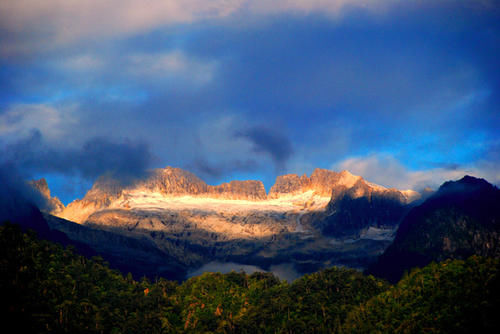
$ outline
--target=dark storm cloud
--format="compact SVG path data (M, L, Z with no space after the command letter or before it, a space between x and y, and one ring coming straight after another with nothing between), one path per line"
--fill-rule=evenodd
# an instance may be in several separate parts
M28 137L6 146L3 151L2 160L14 166L28 175L35 173L49 173L74 174L89 179L94 179L103 174L110 176L124 183L128 183L145 175L153 159L148 146L143 143L137 143L126 140L118 142L102 137L93 138L88 140L80 148L61 148L53 147L46 143L40 131L34 130Z
M254 152L267 154L272 158L275 163L275 166L278 171L283 171L285 168L287 160L290 158L293 152L292 145L289 139L281 133L277 129L273 129L262 126L255 126L235 133L235 138L247 138L253 145Z

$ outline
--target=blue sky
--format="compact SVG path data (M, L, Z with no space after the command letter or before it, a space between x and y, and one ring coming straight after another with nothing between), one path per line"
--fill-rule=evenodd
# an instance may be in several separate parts
M27 178L46 177L53 192L66 202L83 195L95 178L106 172L127 180L154 168L168 165L186 168L212 184L238 179L261 179L269 189L277 175L287 173L310 174L314 168L345 169L386 186L418 189L471 173L500 185L500 133L500 5L495 1L399 1L395 0L229 1L99 1L19 0L0 3L0 146L3 163L17 169Z

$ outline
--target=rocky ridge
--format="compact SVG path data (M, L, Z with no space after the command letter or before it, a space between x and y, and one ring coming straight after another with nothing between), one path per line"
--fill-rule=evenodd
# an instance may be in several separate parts
M339 172L317 169L309 176L288 175L280 176L267 195L261 181L234 181L215 186L209 185L192 173L178 168L169 167L153 171L149 177L132 185L124 186L113 180L100 177L83 199L71 202L58 216L94 229L151 242L156 248L182 265L191 268L213 261L246 263L264 268L275 265L291 263L300 272L310 272L326 266L337 265L364 268L383 252L392 240L392 229L398 220L385 221L384 212L393 209L379 199L384 198L397 203L397 208L405 207L412 199L407 192L382 187L371 183L346 171ZM336 221L343 223L346 233L327 230ZM379 214L376 219L370 219L373 213ZM357 212L350 219L349 212ZM331 217L343 218L332 221Z
M358 181L363 180L361 176L356 176L345 170L338 173L333 171L317 168L313 172L309 178L305 174L299 177L297 174L291 174L278 176L275 183L271 188L269 194L269 198L278 198L283 195L301 193L311 190L317 195L327 197L331 197L333 190L339 187L351 188Z
M269 211L296 212L305 210L312 211L322 210L328 202L347 191L356 197L369 196L373 193L397 198L401 203L406 204L413 200L416 193L401 192L395 189L388 189L365 181L362 177L353 175L347 171L337 172L316 168L310 177L293 174L279 176L267 195L262 181L233 181L214 186L209 185L192 173L179 168L167 167L163 169L156 169L147 179L125 187L113 180L102 178L97 181L83 199L74 201L60 211L52 213L66 219L80 223L85 222L89 216L96 212L109 208L133 209L139 207L144 209L145 203L156 208L167 209L172 206L180 210L184 204L185 209L202 209L206 211L213 211L223 207L231 207L233 211Z
M215 186L209 185L190 172L179 168L165 167L167 168L155 170L152 176L137 186L166 195L182 196L186 195L225 199L232 200L265 200L267 197L263 182L253 180L239 181L233 181Z

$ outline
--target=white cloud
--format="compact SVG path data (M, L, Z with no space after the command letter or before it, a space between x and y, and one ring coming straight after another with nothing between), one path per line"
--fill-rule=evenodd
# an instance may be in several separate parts
M467 174L472 176L481 177L492 183L496 184L500 183L500 173L496 168L492 168L491 163L484 162L480 162L473 166L460 167L455 169L443 168L436 168L414 171L407 168L400 162L392 156L388 154L373 154L368 156L358 157L351 157L333 165L332 170L349 170L351 173L359 175L369 181L388 187L393 187L404 190L409 189L420 190L426 187L430 187L436 189L444 182L448 180L456 180Z
M387 5L394 2L394 0L286 0L270 1L260 0L258 1L249 1L248 6L253 11L262 14L287 12L307 14L313 12L320 12L331 15L329 16L337 17L342 14L344 9L351 8L360 8L372 11L381 11L386 8Z
M386 8L393 0L259 0L110 0L106 1L98 0L8 0L0 2L0 29L8 32L11 36L10 40L4 42L0 49L4 55L29 52L31 48L47 48L84 39L94 39L106 37L133 35L165 26L211 20L219 20L236 17L238 22L250 15L258 16L283 13L304 14L318 12L335 17L340 16L345 8L360 8L376 11Z
M44 137L49 140L54 140L65 135L68 126L75 123L74 107L57 108L46 104L18 104L10 107L4 112L0 114L0 136L5 140L15 140L26 137L34 129L38 129Z

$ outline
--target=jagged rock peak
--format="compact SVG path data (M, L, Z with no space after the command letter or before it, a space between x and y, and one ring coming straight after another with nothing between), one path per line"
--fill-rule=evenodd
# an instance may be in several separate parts
M94 202L100 205L108 205L113 198L118 198L121 194L125 187L120 181L115 179L108 176L100 176L94 183L91 189L87 192L82 201L87 202Z
M311 176L311 186L316 193L323 196L330 196L332 192L333 187L343 186L347 188L353 187L358 181L362 180L362 177L356 176L345 170L341 172L336 172L329 170L324 169L316 168Z
M275 183L270 190L269 197L272 198L276 198L286 194L292 194L304 192L311 190L316 194L320 196L329 197L331 196L333 188L341 186L347 188L353 187L358 181L363 179L359 176L356 176L345 170L340 172L331 171L326 169L316 168L310 176L304 175L299 177L297 174L291 174L278 176Z
M346 194L351 198L367 197L370 201L373 195L382 196L386 198L390 198L404 204L409 202L413 200L412 193L405 194L405 193L397 189L393 188L387 188L365 181L364 179L360 178L352 187L348 188L346 186ZM335 197L332 193L332 201L335 200L336 195Z
M296 174L288 174L286 175L281 175L277 177L275 183L271 188L269 194L269 198L276 198L283 194L293 194L300 193L306 191L310 188L310 179L305 174L300 177Z
M235 180L228 183L224 183L220 185L214 186L208 186L208 192L213 198L213 195L218 195L217 197L228 199L232 199L239 200L237 199L252 200L263 200L267 199L266 191L262 182L261 181L251 180L241 181Z
M179 168L165 167L167 168L155 170L152 177L144 182L144 187L152 191L156 191L168 195L180 195L203 196L227 199L262 200L267 198L266 192L263 183L260 181L249 180L243 181L233 181L214 186L208 185L194 174L188 171Z
M153 175L144 182L144 185L147 189L165 194L180 195L197 195L206 193L208 187L206 183L191 172L179 168L169 167L162 169L156 169L153 173Z

